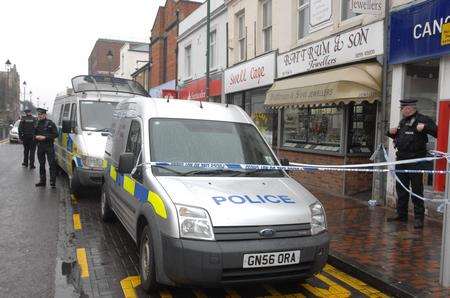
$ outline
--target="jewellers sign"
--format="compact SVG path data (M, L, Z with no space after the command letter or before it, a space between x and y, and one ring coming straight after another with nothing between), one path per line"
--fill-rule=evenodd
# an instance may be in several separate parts
M275 52L263 56L233 67L226 70L224 75L225 93L226 94L257 88L273 84L275 76Z
M371 58L378 56L383 54L383 20L379 22L333 36L324 40L296 49L284 54L279 55L277 59L278 73L278 78L281 78L319 69Z
M351 10L355 13L365 14L380 15L383 13L384 9L384 0L352 0L351 5L352 5Z

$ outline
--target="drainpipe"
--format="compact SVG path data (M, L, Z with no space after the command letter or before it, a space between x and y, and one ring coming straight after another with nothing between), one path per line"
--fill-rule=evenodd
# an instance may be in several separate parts
M210 11L210 0L207 0L207 7L206 28L206 61L206 80L205 97L206 101L209 101L210 93L210 41L211 43L210 38L211 38L210 33L211 12Z

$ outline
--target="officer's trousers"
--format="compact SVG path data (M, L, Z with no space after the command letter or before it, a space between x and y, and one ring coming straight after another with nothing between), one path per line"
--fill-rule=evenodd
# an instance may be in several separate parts
M24 149L23 164L26 166L31 165L29 166L34 166L35 161L35 157L36 145L34 138L31 136L24 136L22 140Z
M40 166L39 170L40 174L40 182L46 182L46 170L45 166L46 160L47 159L49 165L50 177L50 183L55 183L56 181L56 165L54 148L53 144L47 143L38 143L37 154Z
M411 191L419 196L423 197L423 173L396 173L398 177L403 184L407 188L411 187ZM408 218L408 206L410 194L396 181L396 188L398 200L397 205L397 213L399 217ZM424 204L423 200L411 195L412 201L414 205L414 215L416 219L423 220L425 211ZM398 170L419 170L422 168L416 164L406 164L404 165L397 165L396 168Z

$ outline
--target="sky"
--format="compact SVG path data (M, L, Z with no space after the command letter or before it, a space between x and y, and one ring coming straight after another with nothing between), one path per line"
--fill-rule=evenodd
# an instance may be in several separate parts
M164 4L166 0L79 0L75 1L61 0L0 0L0 69L4 71L7 58L16 65L21 79L21 93L23 93L23 81L27 82L26 93L26 99L30 98L29 90L32 90L32 101L36 105L38 96L40 105L51 109L56 94L62 92L71 85L71 78L75 76L88 73L88 58L97 38L106 38L145 42L149 42L151 28L159 6Z

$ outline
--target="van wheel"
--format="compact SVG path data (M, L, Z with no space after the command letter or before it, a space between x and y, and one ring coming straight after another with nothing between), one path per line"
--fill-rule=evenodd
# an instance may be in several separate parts
M106 193L106 189L105 185L103 185L101 195L101 217L104 222L110 222L114 220L115 219L115 215L113 211L110 207L108 198Z
M148 293L158 290L158 285L156 281L155 270L155 266L154 251L152 243L152 239L151 232L149 226L146 226L143 230L141 235L140 248L140 267L141 287Z
M72 177L70 179L70 190L71 194L73 194L77 196L79 195L80 185L78 174L77 170L75 168L72 173Z

